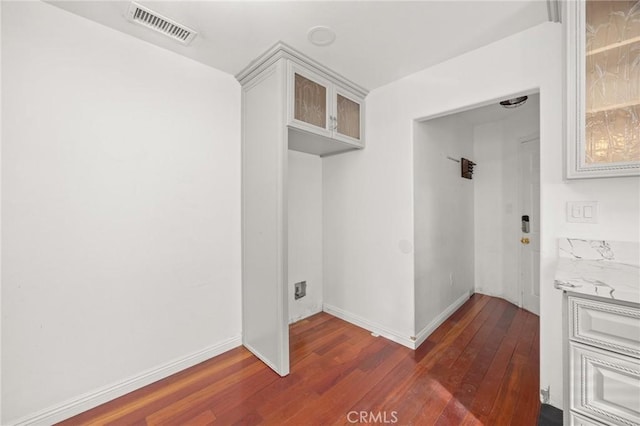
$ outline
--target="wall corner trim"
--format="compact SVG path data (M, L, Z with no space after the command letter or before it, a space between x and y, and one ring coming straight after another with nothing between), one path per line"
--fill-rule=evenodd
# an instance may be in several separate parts
M450 305L441 313L433 320L419 332L414 343L414 349L417 349L428 337L432 333L452 314L468 300L471 296L471 292L467 291Z
M190 367L200 363L241 345L241 336L237 335L201 350L171 361L167 363L145 371L139 374L87 393L27 416L6 423L15 426L51 425L74 416L90 409L148 385Z
M325 303L323 306L323 311L355 325L365 329L402 345L411 349L415 349L415 343L410 337L381 325L370 321L357 315L331 305Z

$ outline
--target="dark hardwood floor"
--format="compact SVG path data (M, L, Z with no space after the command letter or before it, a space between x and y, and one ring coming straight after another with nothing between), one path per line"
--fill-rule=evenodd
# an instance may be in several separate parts
M62 425L205 425L210 424L327 425L340 424L487 425L536 425L539 406L539 318L501 299L475 294L417 349L413 351L324 313L316 315L291 326L291 375L281 379L244 348L238 348L63 422Z

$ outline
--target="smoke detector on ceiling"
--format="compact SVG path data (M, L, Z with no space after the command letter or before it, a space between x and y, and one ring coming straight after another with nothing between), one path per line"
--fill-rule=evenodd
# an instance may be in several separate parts
M164 16L150 9L135 2L131 2L127 15L128 20L160 33L184 45L188 45L196 36L197 32L190 28Z
M325 26L317 26L309 29L307 36L309 41L313 44L317 46L327 46L331 44L335 41L336 35L334 31L330 28Z

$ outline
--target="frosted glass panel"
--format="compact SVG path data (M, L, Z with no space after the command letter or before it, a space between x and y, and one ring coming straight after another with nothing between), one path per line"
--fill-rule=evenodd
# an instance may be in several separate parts
M302 76L296 73L295 76L295 87L294 118L322 128L326 128L327 102L326 87Z
M337 129L338 133L351 137L355 139L360 139L360 105L357 103L339 94L337 96Z
M597 164L636 161L640 160L640 1L586 1L585 116L585 164Z
M586 126L586 163L608 163L640 160L640 125L638 118L640 111L639 106L624 108L620 108L587 115Z

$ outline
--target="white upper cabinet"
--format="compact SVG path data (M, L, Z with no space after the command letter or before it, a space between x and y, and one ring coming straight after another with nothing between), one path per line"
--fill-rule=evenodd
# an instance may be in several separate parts
M290 60L288 68L288 126L301 130L343 142L357 148L363 148L363 121L364 99L336 82L323 77L309 68Z
M264 99L266 103L275 97L284 102L283 121L279 122L289 149L321 156L333 155L364 148L364 131L365 101L368 91L285 44L280 42L255 60L236 76L243 87L243 93L261 83L267 74L272 73L277 74L277 79L283 83L280 92L271 91ZM258 124L245 120L242 125L245 129Z
M640 175L640 3L636 0L612 1L579 0L566 2L567 96L567 166L566 177L570 179Z

